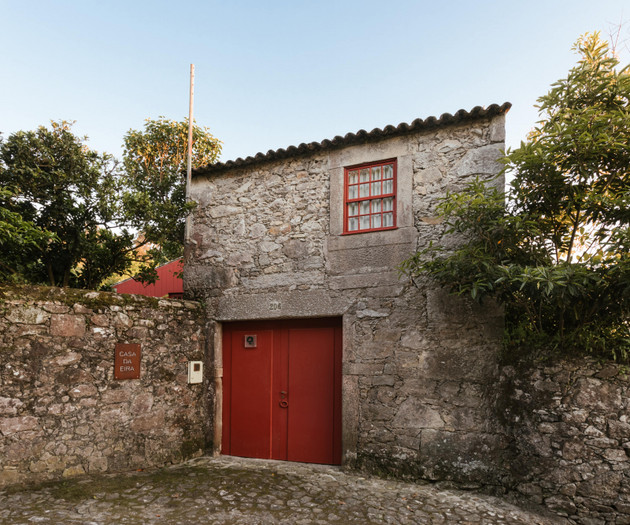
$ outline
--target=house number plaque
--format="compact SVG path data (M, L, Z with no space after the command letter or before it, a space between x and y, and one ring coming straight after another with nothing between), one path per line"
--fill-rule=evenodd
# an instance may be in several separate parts
M136 379L140 378L141 344L124 344L120 343L115 346L114 379Z

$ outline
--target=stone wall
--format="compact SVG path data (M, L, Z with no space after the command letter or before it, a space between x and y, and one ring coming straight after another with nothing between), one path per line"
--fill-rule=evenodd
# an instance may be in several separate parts
M204 384L187 384L187 360L204 360L205 344L205 323L202 310L197 303L93 292L33 287L0 286L0 485L85 474L127 470L178 461L200 452L206 447L209 424L208 410L210 394ZM114 380L114 352L116 343L141 343L141 379Z
M442 242L444 228L434 210L439 197L461 188L474 177L495 178L502 167L496 162L504 146L504 116L500 115L295 157L282 161L274 160L193 178L192 197L197 202L191 243L188 247L184 280L186 292L204 300L218 336L214 344L215 388L221 390L222 376L220 329L223 322L266 319L336 317L343 318L343 415L342 460L345 465L434 480L451 480L472 486L501 484L506 439L494 415L494 398L487 388L499 378L497 360L502 323L501 312L495 308L478 308L423 282L415 286L398 276L397 264L431 241ZM397 161L397 229L343 236L343 167L393 158ZM220 417L220 395L215 416Z
M500 387L499 409L511 434L513 459L509 465L511 477L516 491L560 514L589 525L630 524L630 382L627 367L581 359L581 361L559 361L552 365L536 364L505 367L502 371Z

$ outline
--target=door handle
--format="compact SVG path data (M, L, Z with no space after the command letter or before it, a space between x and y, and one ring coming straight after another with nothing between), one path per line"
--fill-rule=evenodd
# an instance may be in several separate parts
M282 408L288 408L288 406L287 393L286 391L281 391L280 393L280 397L279 406Z

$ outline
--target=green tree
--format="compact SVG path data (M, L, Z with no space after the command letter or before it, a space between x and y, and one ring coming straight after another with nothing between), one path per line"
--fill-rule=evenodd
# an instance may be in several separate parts
M24 220L18 213L10 211L4 204L15 196L6 188L0 188L0 280L9 280L20 281L25 280L23 276L32 262L35 254L43 249L47 243L55 239L54 235L37 227L32 223Z
M413 278L428 274L456 294L469 294L478 301L490 296L506 306L506 347L513 349L584 352L626 360L630 357L630 73L628 66L622 68L597 33L580 38L575 47L581 58L567 77L553 84L548 94L538 99L541 119L526 141L502 159L513 178L506 195L477 180L459 194L449 193L439 206L449 233L461 236L464 240L457 249L447 252L431 245L403 263L402 270Z
M183 252L185 218L194 205L186 202L185 174L187 161L188 127L188 119L179 122L160 117L156 120L146 119L143 131L131 130L124 136L124 151L123 158L125 173L125 191L123 195L123 202L133 224L143 235L144 240L158 247L151 252L157 264L181 256ZM210 134L209 129L193 124L192 162L193 168L213 163L220 155L222 143Z
M183 246L183 226L186 214L192 206L186 203L184 173L187 143L187 123L160 119L156 121L148 120L144 132L130 130L125 137L125 154L123 167L110 155L97 153L86 146L85 139L74 135L68 122L53 122L51 128L41 127L34 131L14 133L0 147L0 279L21 279L35 283L96 289L112 275L123 275L131 269L142 280L150 282L156 278L155 267L165 260L179 256ZM205 128L194 126L193 158L196 165L214 162L220 151L220 142L209 134Z
M70 286L92 287L98 285L98 278L92 279L85 269L99 267L99 275L125 267L123 257L110 267L109 262L90 258L90 248L96 239L100 239L113 224L120 211L115 198L120 185L115 163L111 156L99 154L86 146L83 139L76 137L71 130L71 122L52 122L51 128L41 127L34 131L14 133L0 145L0 183L6 191L2 203L3 213L12 214L41 231L51 232L54 236L46 244L38 243L35 251L25 251L23 255L29 259L27 264L19 265L19 270L28 281L56 286ZM7 258L8 253L2 252L3 264L11 266L19 257Z

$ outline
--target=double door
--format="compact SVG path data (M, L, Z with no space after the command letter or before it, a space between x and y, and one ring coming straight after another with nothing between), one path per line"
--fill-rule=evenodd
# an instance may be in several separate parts
M315 319L315 320L225 323L223 329L223 409L222 452L227 455L314 463L339 464L341 460L341 326L339 319Z

